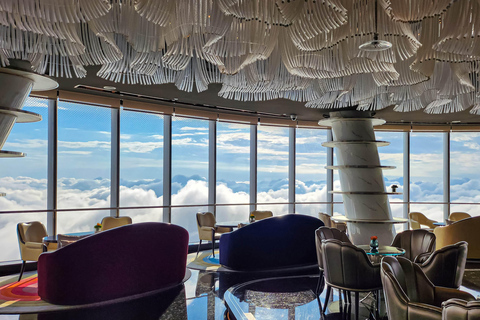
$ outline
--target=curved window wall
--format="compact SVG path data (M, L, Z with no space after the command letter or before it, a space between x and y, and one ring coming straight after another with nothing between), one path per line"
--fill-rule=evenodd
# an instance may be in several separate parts
M189 231L191 243L198 240L195 213L199 211L212 211L219 221L246 220L251 209L272 210L275 214L298 213L316 216L318 212L343 213L342 197L334 198L327 192L340 187L335 174L325 168L327 164L334 164L334 155L321 145L331 134L325 129L288 127L227 122L127 109L116 106L108 107L29 97L23 109L42 114L43 122L15 125L3 148L28 153L26 158L1 159L0 192L7 195L0 198L0 235L2 239L0 261L19 259L15 225L19 222L37 220L47 225L50 234L92 231L94 224L109 215L129 215L134 222L163 221L181 225ZM475 132L395 132L377 131L377 139L391 141L390 147L378 148L382 164L398 168L383 171L387 191L395 183L402 195L391 196L391 206L394 216L405 218L409 211L420 210L433 219L442 220L452 211L465 211L475 216L480 214L480 178L474 169L480 157L480 134Z

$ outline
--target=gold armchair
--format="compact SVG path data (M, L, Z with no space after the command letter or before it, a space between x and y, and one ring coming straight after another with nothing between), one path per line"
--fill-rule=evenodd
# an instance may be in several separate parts
M471 215L465 212L454 212L450 214L447 220L447 224L450 224L464 219L471 218Z
M215 246L215 240L219 239L222 233L230 232L232 228L219 227L215 227L216 221L214 215L210 212L200 212L196 214L197 227L198 229L199 240L200 240L197 251L197 257L199 252L202 240L211 241L212 243L212 253L215 258L214 250Z
M44 225L38 221L33 221L31 222L17 223L17 235L22 263L22 264L18 281L20 281L22 277L23 273L25 269L26 261L37 261L40 254L47 251L47 246L43 242L43 238L47 236L47 232Z
M108 216L103 218L101 223L102 225L102 231L108 230L114 228L130 224L132 224L132 218L127 216L117 217Z
M335 228L345 233L347 233L347 227L346 223L340 222L336 222L332 221L331 216L325 213L321 212L319 212L318 215L319 219L323 222L325 226L331 228Z
M255 217L255 221L261 220L267 218L272 217L273 215L272 211L266 211L254 210L252 212Z
M439 221L432 220L428 218L423 214L419 212L410 212L409 215L409 223L411 228L414 229L421 229L421 226L424 225L428 227L428 228L432 230L437 227L432 223L436 223Z

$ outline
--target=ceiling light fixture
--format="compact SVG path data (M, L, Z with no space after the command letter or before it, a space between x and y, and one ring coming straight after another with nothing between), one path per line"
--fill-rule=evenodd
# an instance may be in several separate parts
M375 12L374 19L375 29L374 36L373 40L362 44L359 47L360 50L374 52L378 51L382 51L390 49L392 47L392 43L389 42L384 40L379 40L378 37L378 24L377 9L378 11L377 4L377 0L375 0Z

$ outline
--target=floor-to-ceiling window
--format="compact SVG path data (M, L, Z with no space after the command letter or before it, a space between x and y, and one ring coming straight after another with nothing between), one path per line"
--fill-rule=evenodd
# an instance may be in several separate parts
M172 180L171 184L172 192L172 199L171 222L180 225L188 230L190 234L190 241L194 241L198 239L198 234L195 213L208 210L208 187L207 183L208 171L208 145L209 121L175 116L172 120ZM186 205L190 207L174 207Z
M410 212L418 211L421 212L431 219L440 221L443 220L443 173L444 169L443 162L443 144L444 134L441 132L412 132L410 136L410 201L413 202L410 206Z
M268 210L272 211L274 215L278 215L288 213L288 190L289 182L288 177L289 143L289 135L288 128L262 125L258 127L257 146L257 196L258 210Z
M225 221L229 220L242 221L246 220L249 214L250 172L250 125L222 122L217 122L216 153L217 153L216 170L216 213L217 221Z
M306 129L298 128L296 131L296 162L295 199L295 211L298 213L317 216L319 212L326 212L327 190L326 174L327 152L326 148L322 147L321 143L327 141L327 130L311 129ZM325 202L320 204L317 202Z
M19 123L15 124L2 150L23 152L26 157L14 158L0 158L0 193L5 193L4 197L0 197L0 211L5 212L11 211L16 213L5 213L0 215L0 236L2 240L0 244L0 261L20 259L17 240L16 229L16 223L27 221L40 221L46 225L47 219L47 212L17 213L18 211L47 210L47 173L48 103L47 99L28 97L23 110L40 114L43 120L39 122L29 123Z

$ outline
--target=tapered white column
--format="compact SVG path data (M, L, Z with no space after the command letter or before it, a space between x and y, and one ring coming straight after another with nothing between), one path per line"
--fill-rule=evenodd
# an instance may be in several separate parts
M349 235L355 244L367 244L373 235L377 236L381 245L388 245L392 242L394 235L393 222L388 196L392 192L386 192L382 170L392 167L383 167L380 163L377 147L390 144L384 141L376 141L373 126L383 124L384 120L372 118L368 112L350 111L330 112L330 119L322 120L318 123L332 127L334 141L323 143L324 146L335 148L337 160L337 166L331 166L330 168L339 170L341 190L334 190L333 193L341 193L343 197Z

